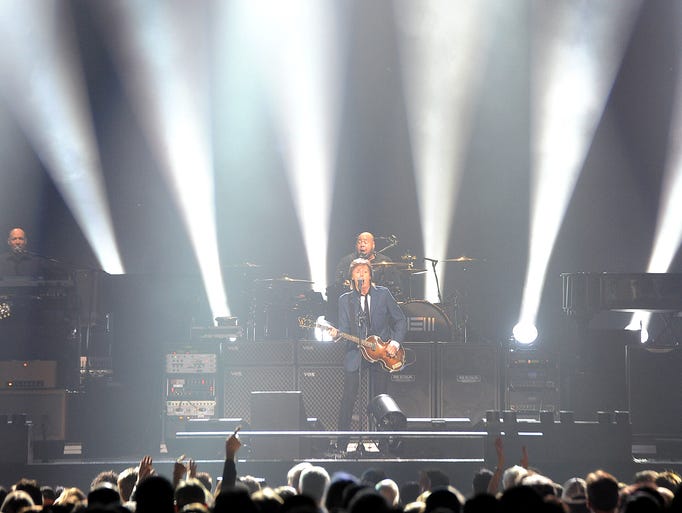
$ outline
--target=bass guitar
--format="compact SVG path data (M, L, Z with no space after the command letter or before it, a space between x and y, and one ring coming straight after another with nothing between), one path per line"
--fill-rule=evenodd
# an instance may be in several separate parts
M373 335L364 339L341 331L328 324L320 323L304 317L299 317L299 326L304 329L315 328L321 329L327 331L336 330L339 337L352 342L358 346L363 358L372 363L376 362L380 362L384 369L389 372L396 372L401 370L405 365L405 351L402 345L393 356L389 356L387 349L390 342L383 341L380 337Z

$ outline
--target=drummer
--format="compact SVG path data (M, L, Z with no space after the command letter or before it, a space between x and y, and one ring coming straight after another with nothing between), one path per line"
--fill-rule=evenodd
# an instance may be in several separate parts
M344 292L348 290L348 270L351 262L357 258L365 259L371 262L373 269L373 283L387 287L396 299L401 300L402 295L401 278L398 264L393 262L387 255L376 251L375 246L375 239L373 234L369 232L362 232L356 237L355 251L343 257L338 264L336 269L335 280L338 290Z

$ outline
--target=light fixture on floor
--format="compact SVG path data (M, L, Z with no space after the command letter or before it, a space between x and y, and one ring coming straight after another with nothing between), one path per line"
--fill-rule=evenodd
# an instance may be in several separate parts
M374 421L378 431L396 431L405 430L407 426L407 419L405 415L401 410L393 398L387 394L380 394L373 398L368 407L368 410Z

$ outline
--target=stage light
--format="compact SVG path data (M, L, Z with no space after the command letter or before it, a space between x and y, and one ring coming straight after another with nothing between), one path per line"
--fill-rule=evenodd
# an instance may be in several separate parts
M453 2L449 0L433 0L416 2L408 0L396 2L395 9L397 25L401 35L399 39L409 136L414 157L414 170L425 255L439 260L447 257L448 239L456 206L465 153L473 124L472 120L479 82L487 62L490 37L496 30L490 2ZM426 279L425 298L433 302L440 302L435 279ZM441 268L436 270L441 281L445 269Z
M632 317L630 323L623 329L630 331L640 331L640 343L646 343L649 338L648 326L651 316L650 312L639 311L634 313Z
M67 4L34 0L0 1L0 40L3 50L0 60L0 87L9 107L17 118L85 236L103 269L112 274L122 274L124 270L117 246L104 185L99 154L88 106L88 99L76 45L71 36L74 32Z
M531 221L528 262L519 318L520 323L535 323L546 278L547 268L562 221L616 75L640 2L634 0L630 2L608 3L592 3L581 8L569 1L531 4L535 30L532 51L532 96L535 100L532 106L532 141Z
M536 327L532 324L527 324L519 323L514 326L512 331L515 340L520 344L525 345L529 345L536 341L538 335L538 331Z
M407 418L393 398L387 394L381 394L374 397L368 406L368 410L375 424L378 431L401 431L406 429L407 425Z

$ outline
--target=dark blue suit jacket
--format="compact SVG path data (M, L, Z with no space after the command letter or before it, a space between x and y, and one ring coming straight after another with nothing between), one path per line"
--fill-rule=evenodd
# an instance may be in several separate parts
M378 336L384 341L394 340L399 342L403 341L407 331L407 319L390 292L386 287L372 285L370 292L370 328L367 336L374 335ZM365 337L364 329L360 327L359 319L362 315L360 294L354 290L341 295L339 299L339 317L338 330L363 338ZM346 371L354 371L359 369L361 357L359 350L356 344L352 342L347 342L348 346L344 364Z

